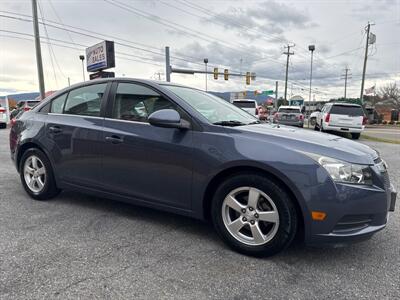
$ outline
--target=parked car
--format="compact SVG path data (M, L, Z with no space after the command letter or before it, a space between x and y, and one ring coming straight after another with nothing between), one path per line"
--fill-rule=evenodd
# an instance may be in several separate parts
M62 190L70 189L172 212L204 220L211 220L220 237L232 248L248 255L265 256L272 255L286 248L297 234L308 244L342 243L367 239L386 226L389 211L394 211L396 193L389 180L386 165L377 152L366 145L327 134L262 123L256 118L227 102L206 92L175 84L123 78L108 78L77 84L56 93L32 109L19 116L10 131L11 156L20 175L22 186L33 199L44 200L54 197Z
M309 121L311 126L315 126L320 110L317 110L315 111L310 114Z
M0 106L0 128L6 128L7 126L7 113L6 108Z
M255 116L259 115L258 114L258 105L256 101L255 100L247 99L242 99L238 100L233 100L233 105L237 106L238 107Z
M302 128L304 125L304 116L301 110L301 106L280 106L277 112L274 116L274 123L278 123L286 125L296 126Z
M315 126L315 130L323 131L327 131L346 132L351 133L352 139L358 139L361 133L364 129L367 121L367 118L364 113L363 109L360 105L347 103L327 103L318 114L317 119Z
M24 101L19 101L17 104L17 109L24 110L22 111L27 111L31 109L41 101L39 100L22 100Z

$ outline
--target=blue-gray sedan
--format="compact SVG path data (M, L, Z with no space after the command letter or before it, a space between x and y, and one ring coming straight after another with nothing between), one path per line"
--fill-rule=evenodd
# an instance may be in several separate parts
M207 220L211 220L220 236L229 246L242 253L260 256L273 255L288 246L297 234L309 244L340 243L367 239L386 226L389 211L394 211L396 193L389 181L386 164L376 151L367 146L332 135L273 124L262 124L253 116L223 100L200 90L174 84L122 78L112 78L92 81L71 86L52 95L30 111L21 115L10 130L11 155L20 174L23 187L32 198L42 201L54 197L63 189L75 190Z

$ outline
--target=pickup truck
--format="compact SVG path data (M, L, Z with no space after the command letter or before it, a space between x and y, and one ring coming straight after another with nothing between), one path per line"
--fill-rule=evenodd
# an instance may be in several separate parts
M367 117L365 116L363 108L360 105L348 103L327 103L317 115L314 129L318 131L327 131L346 132L350 133L353 139L358 139L361 133L364 129L367 121Z

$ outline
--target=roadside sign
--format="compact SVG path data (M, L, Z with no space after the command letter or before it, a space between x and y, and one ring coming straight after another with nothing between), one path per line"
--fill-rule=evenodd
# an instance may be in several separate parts
M106 69L115 67L114 41L103 41L86 49L86 55L87 71L92 72Z
M90 80L92 80L100 78L113 78L115 77L115 73L114 72L110 72L100 71L89 75Z

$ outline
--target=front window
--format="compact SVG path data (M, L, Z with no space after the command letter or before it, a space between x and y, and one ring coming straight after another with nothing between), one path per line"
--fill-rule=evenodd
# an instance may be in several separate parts
M120 83L118 86L115 98L113 113L113 118L130 121L141 122L148 122L148 116L154 112L163 109L173 109L178 110L177 106L169 101L153 90L142 85L127 83Z
M162 85L166 88L185 101L203 116L210 122L218 125L235 126L251 124L259 122L258 119L232 104L220 98L205 92L191 88L169 85Z

